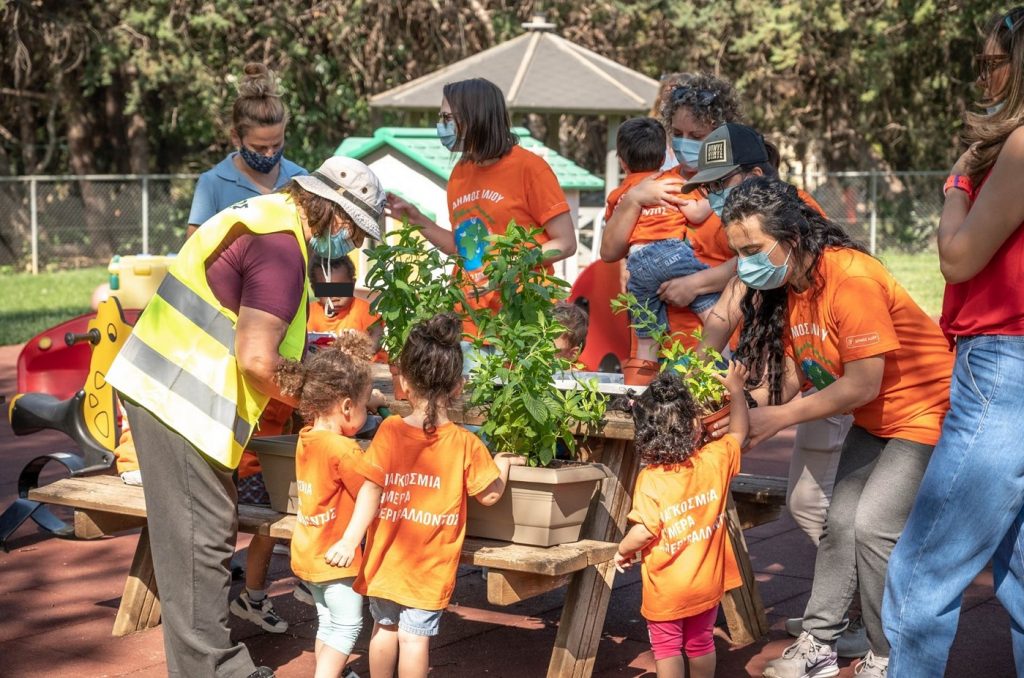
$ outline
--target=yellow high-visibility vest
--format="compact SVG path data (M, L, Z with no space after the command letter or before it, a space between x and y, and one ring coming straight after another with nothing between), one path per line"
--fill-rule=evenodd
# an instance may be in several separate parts
M107 380L125 397L148 410L170 428L184 437L201 453L224 467L235 469L269 397L245 381L234 356L237 314L219 304L206 278L206 261L222 248L232 229L240 228L258 235L282 232L294 233L308 267L308 251L297 207L286 194L277 193L247 199L211 217L186 242L111 367ZM308 283L303 288L302 299L279 348L281 357L300 360L305 346Z

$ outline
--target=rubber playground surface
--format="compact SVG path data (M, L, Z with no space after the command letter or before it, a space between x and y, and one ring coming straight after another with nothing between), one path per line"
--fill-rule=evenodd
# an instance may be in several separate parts
M166 676L160 627L121 638L110 636L115 614L138 537L137 531L93 541L63 540L42 532L29 522L12 537L9 553L0 552L0 675L18 678L33 676ZM564 588L505 608L486 603L486 586L478 568L462 567L452 604L431 647L431 675L439 678L471 676L544 677L564 597ZM723 637L716 638L719 677L760 676L764 663L779 656L791 639L783 632L785 618L801 615L810 590L814 564L814 547L786 514L780 519L744 533L772 629L765 641L732 649ZM232 617L233 637L245 641L257 664L269 665L283 678L313 675L314 664L315 611L291 597L294 581L286 556L274 555L270 575L270 594L278 611L291 625L284 634L272 634ZM1014 676L1008 616L993 594L990 571L984 571L967 591L958 634L946 676L997 678ZM593 676L654 676L645 624L639 614L640 584L638 572L617 576ZM71 448L67 438L53 431L15 438L5 416L0 424L0 511L17 495L16 479L22 466L37 455ZM744 472L786 476L793 432L787 431L748 453L743 460ZM0 347L0 394L12 395L15 390L15 362L19 347ZM370 676L365 656L371 624L367 621L350 665L363 678ZM843 677L854 676L849 660L841 660Z

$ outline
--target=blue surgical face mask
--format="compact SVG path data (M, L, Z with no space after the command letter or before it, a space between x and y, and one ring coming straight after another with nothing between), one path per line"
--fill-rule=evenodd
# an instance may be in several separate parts
M437 123L436 127L438 137L443 146L450 151L454 150L457 139L455 120L451 120L447 123Z
M1005 105L1005 100L997 103L992 106L986 108L986 113L989 117L999 112Z
M314 235L311 239L309 244L314 253L319 257L327 261L345 256L355 248L350 238L347 228L341 228L336 234L326 234L319 236ZM328 276L327 280L331 280Z
M784 284L788 271L788 264L792 251L787 254L785 261L777 266L771 262L769 255L780 243L778 241L766 252L761 252L747 257L739 256L737 264L737 274L740 280L750 288L761 290L777 289Z
M722 218L725 203L729 195L733 189L733 187L727 187L721 192L708 193L707 199L711 208L720 219Z
M671 142L673 150L677 160L683 168L689 171L695 171L698 167L700 149L703 141L673 136Z
M258 153L247 148L243 144L239 149L239 153L244 161L250 168L259 173L268 174L278 165L283 155L283 147L276 152L273 156L266 156Z

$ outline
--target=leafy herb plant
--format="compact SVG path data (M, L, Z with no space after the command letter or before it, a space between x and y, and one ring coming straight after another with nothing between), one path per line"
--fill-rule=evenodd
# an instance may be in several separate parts
M647 329L653 341L661 347L660 370L673 369L682 375L685 384L705 416L723 408L727 400L725 387L716 377L726 372L718 366L724 363L721 354L712 347L704 347L701 352L683 345L676 336L670 335L658 321L655 313L639 302L634 295L626 293L611 301L612 310L616 313L629 312L633 322L630 326L635 329ZM697 329L691 335L699 345L702 339L701 329Z
M474 343L479 350L487 344L493 351L481 352L480 363L469 376L470 404L485 414L482 432L493 450L523 455L531 466L547 466L554 460L559 440L572 451L577 444L573 436L577 423L587 426L597 425L604 416L606 400L592 380L581 384L578 389L562 391L554 386L554 374L570 368L569 361L559 357L554 341L567 330L552 317L553 303L567 296L569 284L548 274L543 267L543 253L536 239L540 230L527 230L512 222L504 235L491 235L484 259L484 270L488 280L488 291L497 292L501 302L500 309L493 314L481 313L477 320L480 334Z
M387 235L386 240L366 252L371 264L366 280L367 287L377 294L371 304L371 311L380 316L384 324L382 347L392 361L396 360L413 326L419 322L446 311L469 312L465 297L453 277L452 272L455 259L428 245L416 228L404 220L399 229Z

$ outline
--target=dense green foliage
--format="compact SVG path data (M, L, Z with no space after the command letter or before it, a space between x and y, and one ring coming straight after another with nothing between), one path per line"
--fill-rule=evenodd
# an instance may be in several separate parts
M495 452L510 452L524 456L530 466L546 466L554 460L560 440L570 451L575 449L574 431L577 425L594 426L603 418L606 405L605 397L597 391L596 384L583 380L576 389L560 390L554 384L554 374L571 369L570 361L559 357L555 340L567 330L553 318L553 303L567 297L568 284L546 273L542 265L543 253L536 240L539 230L528 231L512 222L504 235L489 236L490 245L484 256L484 270L488 279L487 290L500 294L501 308L493 315L481 313L477 319L480 334L473 343L480 352L480 364L471 371L469 382L470 404L484 412L483 436Z
M747 119L772 134L792 158L822 161L828 170L945 168L956 156L955 134L962 111L972 98L970 56L979 49L978 25L988 14L1008 7L990 0L873 0L864 3L835 0L735 0L569 0L565 1L331 0L297 2L237 0L76 0L0 0L0 174L196 170L207 168L227 150L226 120L235 94L232 79L247 60L263 60L279 73L292 116L287 155L306 165L316 165L347 135L369 133L371 126L368 97L513 37L534 12L545 9L561 35L651 76L673 71L705 69L734 80L742 91ZM604 121L562 116L563 148L589 168L602 168ZM378 124L404 121L400 114L384 114Z
M397 364L399 355L413 327L439 313L461 310L466 307L464 294L451 275L454 259L441 253L439 249L427 246L418 229L405 221L398 230L388 235L387 241L370 248L366 253L371 265L365 284L375 296L370 310L382 319L384 326L382 346L392 362Z

